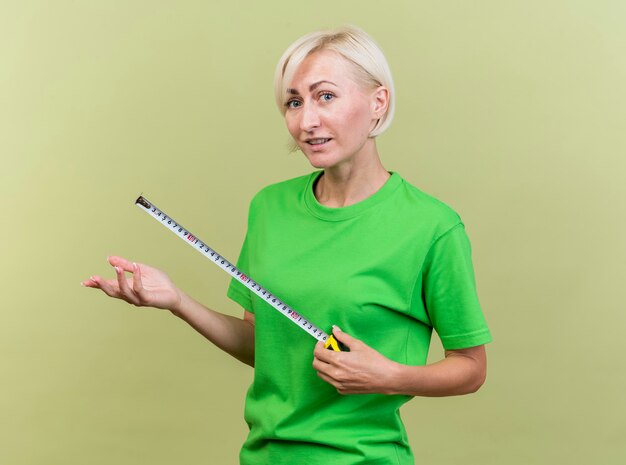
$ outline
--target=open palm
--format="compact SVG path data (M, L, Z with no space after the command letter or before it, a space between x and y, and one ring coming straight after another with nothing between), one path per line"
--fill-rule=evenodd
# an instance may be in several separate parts
M107 259L115 269L116 279L106 280L99 276L93 276L81 283L87 287L98 288L111 297L120 299L137 306L148 306L166 309L172 309L180 304L181 297L178 289L165 272L147 265L131 262L121 257L112 256ZM132 276L126 276L127 271Z

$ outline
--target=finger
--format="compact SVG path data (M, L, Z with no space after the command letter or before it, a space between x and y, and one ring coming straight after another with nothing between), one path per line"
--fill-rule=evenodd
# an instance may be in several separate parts
M328 375L323 372L318 371L317 374L319 378L332 385L335 387L337 387L338 382L334 379Z
M101 289L104 293L111 297L118 298L120 297L119 290L117 283L117 281L113 280L109 281L102 279L100 276L96 275L91 278L91 279L97 288Z
M133 283L133 288L135 293L141 300L144 289L142 281L141 269L136 263L132 263Z
M322 377L328 382L339 382L340 371L332 366L323 362L319 360L315 360L313 366L319 376Z
M341 353L335 352L331 350L325 349L323 342L318 342L315 346L314 353L314 357L323 362L327 363L331 363L336 359L334 358Z
M319 372L318 373L318 377L332 386L336 389L338 393L343 395L348 393L348 391L344 384L323 373Z
M359 345L361 341L355 338L344 332L337 326L333 324L333 336L340 342L346 346L350 349L354 348Z
M121 295L125 297L129 302L133 303L137 303L137 298L135 294L128 284L125 273L120 266L116 266L114 267L116 274L117 280Z
M81 282L81 284L83 287L87 287L96 288L98 287L96 282L94 282L93 277L90 277L90 278Z
M320 372L326 372L326 371L331 365L325 362L324 362L317 358L314 358L312 365L315 371Z
M332 365L326 364L323 362L317 361L313 366L317 373L320 378L327 382L336 386L345 382L346 381L343 370L335 368Z
M117 266L123 269L124 271L131 272L133 271L133 263L126 259L122 257L116 256L110 256L106 259L113 267Z

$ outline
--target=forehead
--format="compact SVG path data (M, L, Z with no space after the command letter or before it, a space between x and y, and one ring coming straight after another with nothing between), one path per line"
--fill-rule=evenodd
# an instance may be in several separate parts
M304 59L295 72L291 81L288 87L294 89L299 89L302 87L306 87L313 83L320 81L329 81L339 85L356 85L354 65L338 53L328 50L321 50L313 53Z

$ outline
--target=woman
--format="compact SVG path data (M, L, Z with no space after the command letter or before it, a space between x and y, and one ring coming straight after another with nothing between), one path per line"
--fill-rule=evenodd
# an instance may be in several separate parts
M328 351L234 279L227 294L245 309L242 320L209 310L176 287L162 271L114 256L109 259L117 278L109 281L96 275L83 283L129 303L168 309L232 356L256 368L254 380L247 394L245 416L250 432L240 454L242 464L299 464L303 463L362 464L410 464L414 461L397 409L413 396L448 396L474 392L482 385L486 374L485 344L491 340L476 294L469 241L459 216L449 207L407 183L399 175L383 169L374 138L388 127L393 116L394 92L388 65L379 47L361 30L350 27L308 34L291 45L277 65L275 95L293 141L318 171L261 189L251 202L246 236L237 265L321 328L333 328L333 335L350 350L345 352ZM436 330L446 350L444 360L425 366L432 329Z

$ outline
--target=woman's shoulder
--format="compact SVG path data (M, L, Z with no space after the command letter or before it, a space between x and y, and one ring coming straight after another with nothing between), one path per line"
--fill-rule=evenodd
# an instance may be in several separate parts
M262 188L255 196L264 195L272 195L283 194L292 191L301 191L308 184L312 177L318 174L317 172L314 172L284 180L270 184Z
M423 190L405 179L403 179L402 190L404 200L409 208L413 208L419 211L421 217L426 216L440 224L453 226L461 222L460 216L456 210L446 202Z
M251 201L251 205L268 202L279 199L294 198L304 191L308 184L314 179L318 172L314 172L303 175L270 184L260 189L253 197Z

